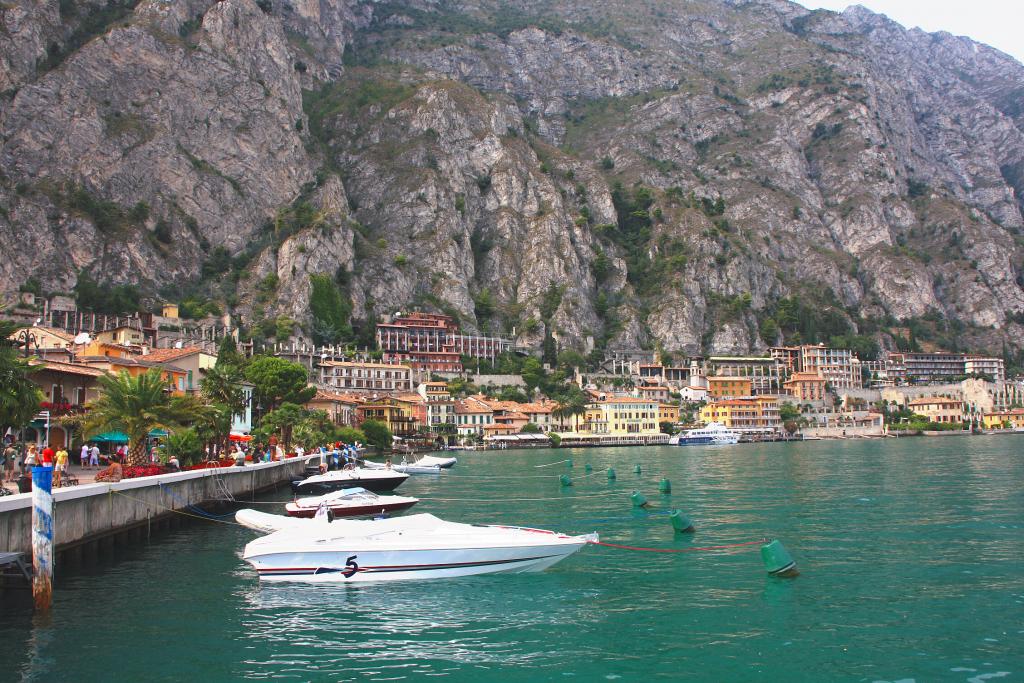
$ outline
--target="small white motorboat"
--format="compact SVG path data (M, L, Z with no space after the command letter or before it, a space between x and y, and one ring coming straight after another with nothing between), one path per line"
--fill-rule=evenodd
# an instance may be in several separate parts
M350 517L371 516L408 509L420 501L416 498L390 495L379 496L362 488L352 488L337 491L314 497L305 497L286 504L285 508L288 516L312 518L323 505L336 517Z
M321 494L348 488L360 487L370 491L378 492L394 490L410 476L408 474L391 470L378 470L362 468L335 470L291 482L293 492L297 494Z
M461 524L444 521L428 513L399 518L362 521L342 520L324 524L308 524L285 528L246 544L243 558L256 569L261 580L271 582L369 582L447 578L489 573L517 573L542 571L598 539L597 534L571 536L552 531L522 527Z
M425 455L413 464L421 466L437 466L443 469L448 469L457 464L457 457L449 457L445 458L433 456Z
M390 470L408 474L440 474L442 467L435 465L421 465L419 462L410 464L404 461L399 464L391 464ZM385 470L390 469L387 464L370 461L364 461L361 467L374 470Z
M235 520L240 524L251 529L267 534L286 529L293 529L305 524L312 524L314 520L267 513L251 509L241 509L235 512ZM319 520L315 520L316 523L327 523Z

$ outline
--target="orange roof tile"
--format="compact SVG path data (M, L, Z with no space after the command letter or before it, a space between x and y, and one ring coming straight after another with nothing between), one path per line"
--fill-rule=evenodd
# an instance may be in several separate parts
M32 360L29 364L35 367L39 367L56 372L94 377L98 377L106 374L103 370L87 365L54 361L38 361Z
M168 361L202 352L203 349L196 347L184 347L180 349L173 348L165 349L153 349L147 354L143 356L144 359L152 362L163 362Z

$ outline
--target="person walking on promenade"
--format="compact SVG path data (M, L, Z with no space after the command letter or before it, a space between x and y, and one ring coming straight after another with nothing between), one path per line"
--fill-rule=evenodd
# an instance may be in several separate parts
M11 441L4 451L7 457L4 466L6 470L3 478L11 482L15 481L14 472L14 465L19 460L22 455L22 447L18 446L17 441Z
M41 460L40 464L44 466L52 467L54 459L55 452L53 448L48 444L43 448L41 455Z
M28 449L24 460L22 464L22 475L28 474L31 477L31 469L37 464L38 454L38 447L33 443Z
M55 468L54 477L55 487L61 487L63 477L66 473L69 462L69 454L64 447L60 447L54 457Z
M4 488L6 479L13 479L13 463L17 456L17 451L13 443L6 446L0 456L0 488Z
M88 469L89 451L90 453L89 444L87 443L83 443L80 454L80 466L84 469Z
M100 452L98 447L94 442L90 449L89 454L90 452L89 462L90 468L99 467L99 458Z

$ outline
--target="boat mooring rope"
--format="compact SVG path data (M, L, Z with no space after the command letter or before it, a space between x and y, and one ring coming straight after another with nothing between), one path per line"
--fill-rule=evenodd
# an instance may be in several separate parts
M207 511L194 504L189 503L178 496L168 487L163 484L158 482L158 487L187 509L199 515L213 519L223 519L234 516L234 512L230 512L223 515L218 515ZM237 502L233 500L229 502Z
M111 489L109 493L123 497L127 499L146 506L162 509L167 511L196 519L217 523L226 524L243 527L244 526L236 522L193 514L158 504L132 497L115 490Z
M620 549L635 551L661 553L680 553L722 550L767 543L767 539L723 545L679 549L659 548L640 547L617 544L598 541L588 541L589 544Z
M548 467L565 463L570 462L570 459L565 459L556 462L533 466L536 468L541 468Z
M493 497L480 499L464 498L440 498L432 497L422 499L427 502L437 501L448 502L493 502L497 500L503 501L514 502L548 501L561 500L571 500L606 497L613 496L621 496L620 492L611 491L596 494L567 497L565 496L533 498L517 498Z

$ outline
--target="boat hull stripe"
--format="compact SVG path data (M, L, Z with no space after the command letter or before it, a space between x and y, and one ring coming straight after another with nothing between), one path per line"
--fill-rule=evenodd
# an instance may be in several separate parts
M560 555L549 555L477 562L452 563L417 565L372 566L359 568L359 573L378 573L408 571L426 571L444 569L466 568L516 563L541 560L559 556ZM275 576L292 575L309 575L331 571L344 572L346 568L304 567L296 568L271 568L257 569L260 575L271 575Z

